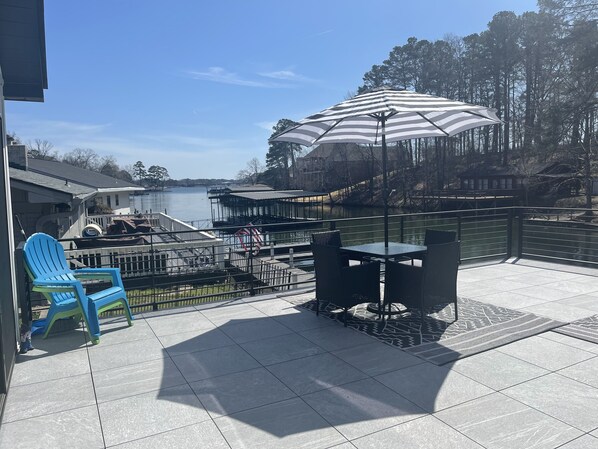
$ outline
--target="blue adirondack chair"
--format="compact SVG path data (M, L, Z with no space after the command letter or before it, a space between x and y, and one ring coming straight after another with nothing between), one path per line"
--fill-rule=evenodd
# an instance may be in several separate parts
M132 325L133 317L131 313L119 270L115 268L87 268L72 270L67 262L62 245L49 235L42 233L36 233L28 238L24 247L24 256L26 269L32 280L32 289L43 294L50 301L50 306L46 320L46 327L43 335L45 339L56 320L69 317L84 318L93 345L99 343L100 334L98 314L116 307L123 307L129 326ZM101 291L87 295L80 279L111 280L112 286Z

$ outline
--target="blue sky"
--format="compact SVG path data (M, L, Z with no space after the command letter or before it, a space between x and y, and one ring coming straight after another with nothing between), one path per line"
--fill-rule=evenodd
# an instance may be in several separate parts
M146 165L166 166L172 178L234 178L253 156L264 162L272 126L281 118L298 120L345 99L361 85L363 75L375 64L381 64L394 46L404 44L409 36L436 41L450 34L461 36L483 31L495 13L506 9L518 13L537 9L535 0L367 0L308 0L296 1L270 0L172 1L60 0L45 2L46 36L49 87L44 103L7 102L7 129L26 142L39 138L50 141L61 154L78 147L92 149L101 155L114 155L121 166L141 160Z

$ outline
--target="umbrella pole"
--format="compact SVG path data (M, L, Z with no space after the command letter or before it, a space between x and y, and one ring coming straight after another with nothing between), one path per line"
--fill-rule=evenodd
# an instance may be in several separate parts
M384 240L385 248L387 248L389 240L388 229L388 190L387 167L387 149L385 133L385 116L386 115L382 114L381 123L382 145L382 160L383 182L383 187L382 191L383 199L384 232Z

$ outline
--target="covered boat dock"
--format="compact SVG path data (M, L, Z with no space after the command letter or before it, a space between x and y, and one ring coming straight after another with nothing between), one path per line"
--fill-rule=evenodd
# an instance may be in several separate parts
M266 190L264 191L232 191L223 195L210 196L212 215L212 220L215 227L234 226L243 226L249 223L258 224L284 223L295 222L309 222L323 218L323 193L298 190Z

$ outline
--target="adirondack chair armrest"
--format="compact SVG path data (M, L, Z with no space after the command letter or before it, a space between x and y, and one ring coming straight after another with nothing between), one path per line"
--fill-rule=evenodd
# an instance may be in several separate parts
M120 270L116 268L81 268L73 271L74 276L78 278L89 279L103 279L107 278L111 279L113 286L118 286L123 287L120 272Z

